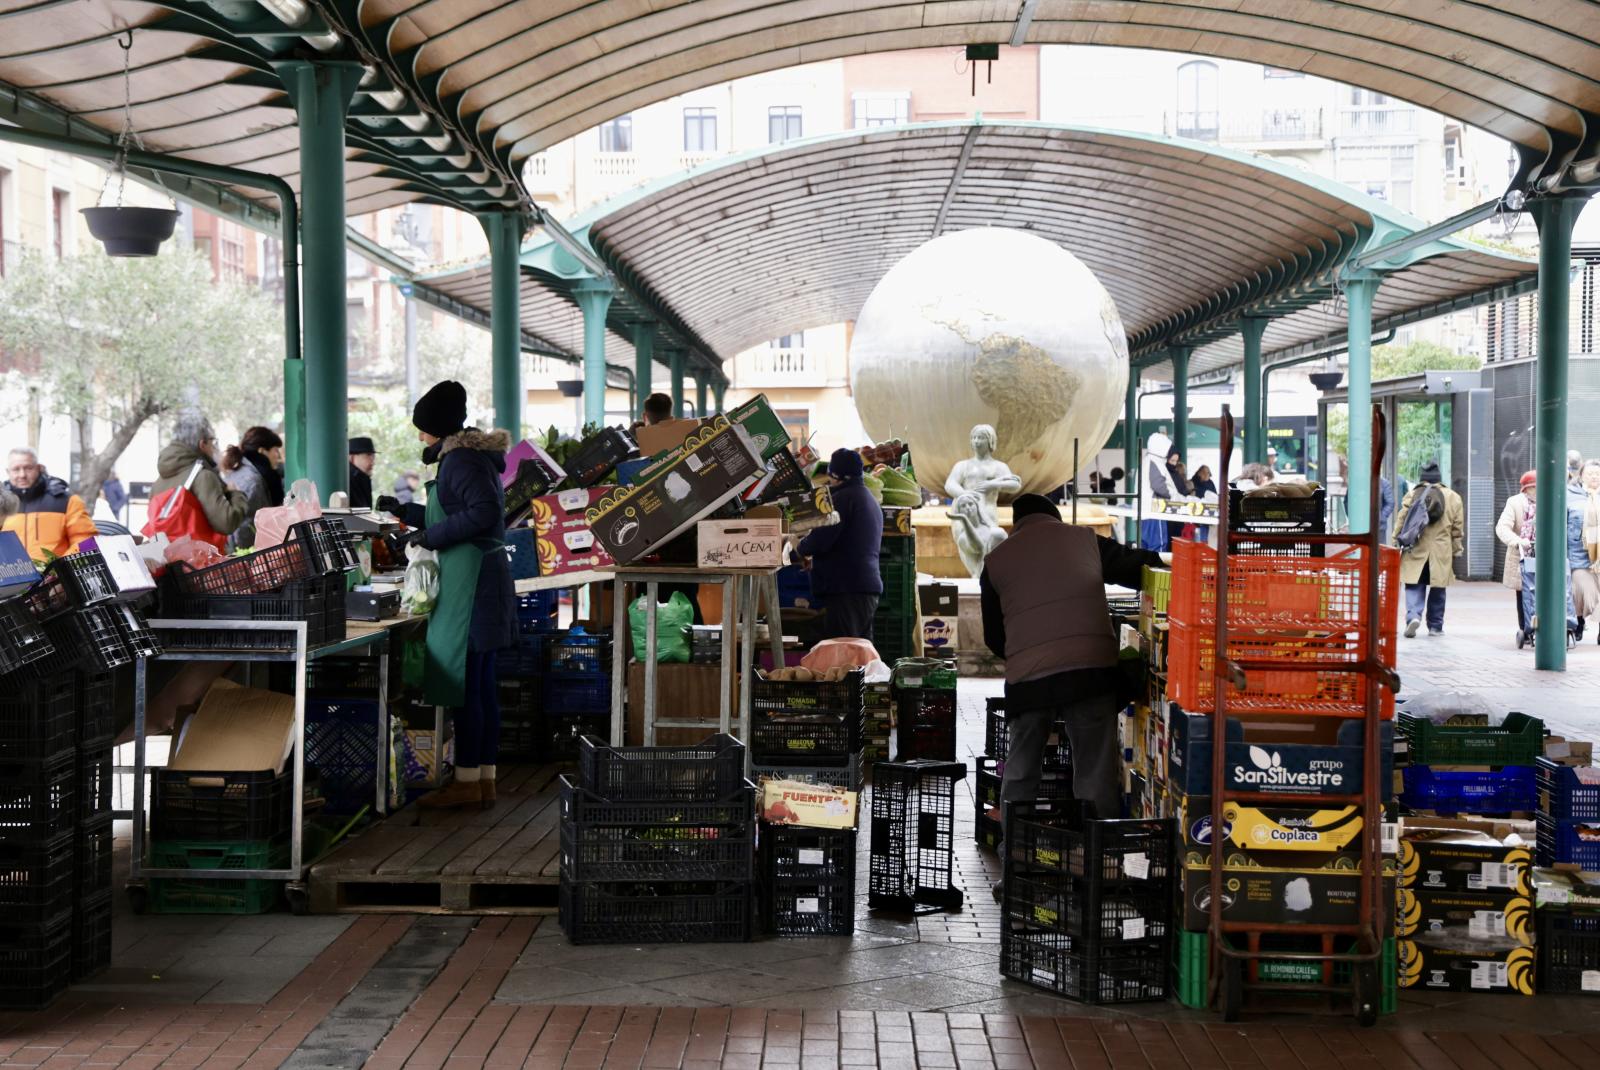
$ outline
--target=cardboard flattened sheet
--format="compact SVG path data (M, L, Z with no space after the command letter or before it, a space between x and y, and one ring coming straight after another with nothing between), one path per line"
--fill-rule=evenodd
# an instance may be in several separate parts
M187 720L167 769L186 771L233 772L281 771L292 749L295 711L294 696L240 686L220 679L213 684L196 713Z

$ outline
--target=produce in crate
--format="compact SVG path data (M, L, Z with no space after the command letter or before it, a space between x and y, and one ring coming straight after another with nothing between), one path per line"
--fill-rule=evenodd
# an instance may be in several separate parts
M822 670L811 670L802 666L778 668L760 673L762 679L775 682L840 682L848 678L851 667L841 665Z

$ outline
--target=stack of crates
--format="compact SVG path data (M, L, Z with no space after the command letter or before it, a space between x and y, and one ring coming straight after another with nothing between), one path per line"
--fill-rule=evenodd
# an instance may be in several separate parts
M1165 999L1171 954L1172 904L1175 865L1172 822L1159 819L1083 820L1072 804L1016 803L1010 815L1005 844L1000 964L1002 975L1083 1003L1104 1004Z
M783 936L827 936L850 935L855 932L857 834L853 807L850 827L814 827L804 824L804 815L787 814L779 824L763 820L758 829L759 898L762 928L766 933Z
M1539 796L1536 861L1539 866L1565 865L1588 871L1600 871L1600 768L1589 766L1575 767L1541 756L1535 766Z
M78 982L90 979L109 966L111 957L113 820L113 742L117 724L113 674L80 672L74 675L77 738L76 793L78 812L75 855L72 980Z
M784 681L768 679L758 673L752 682L750 700L751 714L750 747L753 769L758 775L780 779L824 780L850 790L860 790L864 671L856 667L838 681Z
M976 807L975 822L975 839L981 848L995 850L1003 838L1001 800L1002 783L1009 747L1009 730L1003 697L991 697L987 700L984 754L978 756L974 794ZM1070 756L1064 721L1059 719L1052 724L1050 737L1045 746L1037 801L1061 801L1072 799Z
M896 758L901 761L920 759L939 761L956 761L957 693L957 672L946 663L937 659L903 658L894 663L891 685L897 725Z
M1535 925L1530 851L1519 842L1507 844L1486 833L1406 825L1400 845L1400 890L1397 918L1399 987L1468 992L1505 992L1533 995L1535 982Z
M1509 713L1499 725L1490 725L1482 715L1457 716L1438 724L1428 717L1409 715L1402 709L1397 720L1408 762L1402 772L1403 788L1399 800L1413 813L1440 815L1529 815L1538 809L1538 778L1535 765L1543 753L1544 726L1541 720L1519 713Z
M585 735L609 736L611 708L612 636L588 633L580 626L565 633L558 633L547 646L548 665L543 684L541 741L544 745L546 760L569 760L577 754L579 739Z
M924 906L960 911L964 897L953 878L955 783L966 778L966 763L951 761L905 760L874 763L871 791L869 877L869 907L908 913Z
M502 761L538 761L543 759L543 679L548 663L548 647L557 634L558 591L548 590L519 594L517 608L519 634L515 645L497 653L496 664L501 721L500 753Z
M891 738L893 727L893 708L892 687L889 682L863 684L863 715L861 755L863 762L885 761L891 757Z
M754 881L755 787L744 778L745 748L733 737L716 735L693 747L613 747L590 735L579 739L577 776L561 776L560 847L560 924L572 944L747 941L751 937Z
M1537 992L1544 994L1569 994L1600 995L1600 884L1594 883L1594 875L1565 870L1537 869L1533 875L1537 921Z
M874 644L882 660L889 664L920 653L920 614L917 593L916 542L908 526L905 531L886 519L880 550L879 563L883 586L874 621Z

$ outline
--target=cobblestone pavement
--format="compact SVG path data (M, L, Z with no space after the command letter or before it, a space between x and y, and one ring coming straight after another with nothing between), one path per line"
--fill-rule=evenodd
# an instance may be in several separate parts
M996 864L973 842L970 780L958 801L955 870L967 897L963 911L911 918L876 915L860 901L854 937L757 941L751 944L571 947L550 918L362 917L135 917L118 906L113 969L92 984L76 987L47 1013L0 1015L0 1066L174 1068L374 1067L380 1070L527 1066L542 1070L847 1070L856 1066L895 1070L1285 1070L1592 1070L1600 1041L1600 999L1402 993L1398 1012L1370 1031L1351 1028L1347 1015L1304 1002L1230 1026L1171 1002L1092 1009L998 976L998 909L986 892ZM1600 737L1600 648L1572 650L1567 674L1538 673L1511 640L1509 592L1486 584L1453 587L1445 637L1400 640L1400 667L1408 695L1428 686L1478 690L1498 706L1543 715L1558 731ZM983 749L983 698L999 692L999 681L964 681L961 690L961 755L969 759Z

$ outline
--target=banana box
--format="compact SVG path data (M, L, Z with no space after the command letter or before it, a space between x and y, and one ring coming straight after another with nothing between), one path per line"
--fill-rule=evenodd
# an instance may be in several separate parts
M1400 939L1397 947L1400 988L1411 988L1469 992L1505 992L1533 996L1535 981L1535 950L1511 940L1490 944L1460 936L1430 934L1413 939Z
M1222 872L1222 917L1224 921L1260 924L1352 925L1359 923L1362 879L1359 868L1307 870L1225 866ZM1211 898L1210 869L1204 866L1185 866L1181 878L1185 930L1204 931L1209 927ZM1385 874L1380 901L1374 905L1375 916L1386 933L1393 927L1396 888L1393 875Z
M1270 806L1261 807L1229 802L1224 805L1222 835L1225 841L1225 853L1243 852L1248 855L1288 852L1329 855L1347 855L1359 859L1362 822L1359 809L1353 806L1333 809ZM1212 839L1212 800L1210 796L1185 796L1182 809L1185 853L1198 852L1209 858ZM1280 868L1276 862L1261 858L1260 864ZM1323 868L1314 862L1312 868Z
M1402 887L1420 890L1466 892L1502 892L1525 896L1531 895L1531 852L1525 844L1507 845L1487 834L1450 829L1433 829L1407 824L1398 847Z
M1526 946L1533 946L1535 933L1533 901L1529 896L1511 894L1435 891L1401 888L1398 894L1396 934L1403 938L1452 934L1458 936L1465 934L1469 939L1496 942L1511 940Z
M1259 792L1285 795L1356 794L1362 790L1364 721L1324 718L1228 717L1224 737L1224 773L1227 790L1239 792ZM1174 784L1190 794L1204 795L1212 792L1212 741L1215 719L1206 714L1187 714L1175 708L1171 714L1169 767ZM1386 722L1379 731L1383 788L1391 786L1393 724Z

